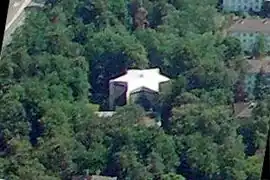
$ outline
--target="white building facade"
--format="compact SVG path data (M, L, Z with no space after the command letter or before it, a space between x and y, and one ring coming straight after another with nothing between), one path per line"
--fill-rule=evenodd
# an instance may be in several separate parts
M249 12L251 10L255 12L260 12L262 8L263 4L265 0L223 0L223 1L222 5L224 10L230 12Z
M240 20L235 22L228 30L229 35L230 35L239 39L240 40L243 51L248 52L252 52L253 50L256 46L258 42L259 36L263 37L264 40L265 50L268 51L270 50L270 20L266 19L263 20L259 19L243 19L245 20Z
M109 102L110 110L114 110L115 106L120 106L131 103L135 103L142 98L146 98L143 100L149 101L149 103L156 102L158 99L159 92L164 90L170 81L170 79L160 74L160 70L157 68L152 69L148 69L142 70L134 69L128 70L126 74L117 78L110 80L109 85L110 89L109 90Z

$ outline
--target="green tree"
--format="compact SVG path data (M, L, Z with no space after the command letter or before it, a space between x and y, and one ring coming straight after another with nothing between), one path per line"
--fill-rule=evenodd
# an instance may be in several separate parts
M246 168L246 172L248 176L247 179L247 180L251 180L260 179L261 177L261 173L263 157L259 155L256 155L252 156L247 158L249 159L247 159L245 164Z
M235 121L231 116L230 110L224 106L207 107L209 105L202 103L204 104L188 104L182 107L175 107L173 111L171 134L176 135L176 141L181 154L186 154L185 162L187 163L189 168L193 169L192 173L189 171L189 177L205 177L217 179L224 178L226 179L235 178L245 179L245 173L237 174L235 173L243 169L244 163L244 147L241 141L241 137L236 135L237 125ZM184 168L181 173L188 173ZM234 161L230 160L235 158L238 159ZM227 154L221 153L222 152L227 152ZM226 168L230 166L230 169Z
M25 22L13 35L13 40L3 51L0 63L0 157L0 176L16 179L71 179L71 176L82 174L87 168L89 173L116 176L120 179L201 179L237 179L256 178L258 174L258 159L245 159L243 141L236 131L240 125L233 117L230 105L233 99L233 88L243 64L239 41L225 37L220 31L224 28L225 16L217 11L215 0L200 1L176 0L172 1L164 0L125 1L121 0L95 0L91 1L75 0L48 0L43 8L28 12ZM94 112L99 109L106 109L106 102L108 95L108 83L110 79L125 73L128 68L147 68L150 67L159 67L163 73L173 80L171 91L162 94L161 100L162 127L147 127L139 122L147 116L142 108L130 105L118 109L112 117L98 117ZM244 127L252 132L251 142L255 144L256 149L261 148L267 127L268 111L267 101L261 101L253 113L253 121ZM260 80L258 94L266 99L266 80Z
M242 51L240 41L236 38L232 37L228 37L224 39L223 43L226 47L225 54L225 58L228 60L234 58L235 58L240 55L241 55Z
M263 35L259 35L257 39L257 41L253 50L253 55L256 57L262 58L266 53L267 49L266 50L265 37Z
M39 161L39 160L35 154L32 150L31 145L27 139L19 138L13 138L10 143L11 145L12 150L12 154L9 155L8 158L0 158L0 165L1 167L0 176L4 178L18 179L30 179L30 180L38 178L38 179L47 180L51 179L54 180L58 180L60 179L57 175L52 173L42 165Z
M262 68L259 73L256 75L256 79L255 84L254 91L253 93L256 100L263 100L268 97L269 93L270 95L268 81L269 81L267 75Z
M171 173L167 174L166 174L162 176L162 180L184 180L187 179L182 176L177 174Z

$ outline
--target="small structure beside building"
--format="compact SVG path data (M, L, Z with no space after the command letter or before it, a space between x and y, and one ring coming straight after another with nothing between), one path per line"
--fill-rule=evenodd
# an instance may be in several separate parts
M143 125L147 127L151 127L156 126L160 127L161 126L161 122L159 118L158 120L158 116L154 113L153 113L149 112L151 113L146 113L143 117L137 120L137 124L139 125ZM115 112L117 111L98 111L94 113L100 118L110 118L117 113Z
M110 110L114 110L116 106L122 106L131 103L135 103L143 106L147 110L151 109L158 100L160 92L165 91L169 86L170 79L167 77L160 74L160 70L157 68L152 69L144 69L146 70L132 69L128 70L126 74L117 78L110 80L109 85L109 104Z
M101 118L105 118L112 117L115 113L115 111L99 111L95 112L96 115Z
M90 175L86 176L88 175L84 176L76 176L72 177L72 180L117 180L117 177L112 177L102 176L96 175L88 176Z
M243 51L248 52L252 52L256 46L258 42L258 37L263 36L265 46L265 50L268 51L270 50L270 19L254 19L246 18L248 19L244 19L236 20L227 31L229 35L230 35L239 39L240 40Z

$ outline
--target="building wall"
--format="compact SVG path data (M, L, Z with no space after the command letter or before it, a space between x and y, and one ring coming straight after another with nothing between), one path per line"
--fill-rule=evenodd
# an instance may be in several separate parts
M236 12L242 11L243 12L247 12L251 10L255 11L253 12L257 12L261 11L261 6L262 8L263 2L265 0L223 0L223 8L225 11Z
M150 108L154 108L156 104L158 101L159 94L156 92L152 91L152 92L147 90L143 90L138 92L132 93L130 95L129 103L134 103L139 105L146 109L144 110L149 110Z
M172 88L171 90L172 86L172 82L170 81L166 81L168 82L163 82L159 84L159 92L160 94L167 93L171 92Z
M128 90L128 85L127 83L119 82L112 82L110 83L109 94L109 110L113 111L118 106L122 106L126 104L132 103L136 103L137 101L146 97L145 101L148 101L149 101L152 106L156 106L156 102L157 104L159 99L161 91L162 92L169 92L171 87L171 82L169 81L165 81L167 82L160 83L159 86L159 92L156 92L151 90L147 88L139 88L134 90L130 92Z
M116 106L121 106L125 104L126 103L126 99L127 85L126 83L119 83L111 82L109 88L109 108L110 110L114 110Z
M242 47L243 51L252 52L252 51L256 44L259 36L262 35L264 35L265 39L265 46L266 50L270 51L270 34L261 34L257 32L248 33L246 32L235 32L231 33L232 36L238 38L240 40Z

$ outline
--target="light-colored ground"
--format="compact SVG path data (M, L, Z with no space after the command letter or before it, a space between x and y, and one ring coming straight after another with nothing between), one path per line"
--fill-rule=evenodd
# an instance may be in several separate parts
M7 19L6 20L6 24L8 24L16 13L20 7L21 3L21 1L17 0L10 0L8 11Z
M3 42L3 46L5 46L11 39L11 35L15 30L15 29L23 23L24 17L24 8L30 4L31 2L31 0L10 0L10 2L7 16L6 23L5 32Z
M6 25L10 23L12 19L21 6L22 2L22 0L10 0L9 6L8 13L6 21Z
M3 42L3 47L8 44L11 40L12 36L12 34L16 29L18 27L23 24L25 16L25 14L23 11L20 15L11 25L5 32Z
M7 17L5 30L8 30L10 27L16 20L24 10L24 8L30 4L31 2L31 0L10 0L9 8Z

